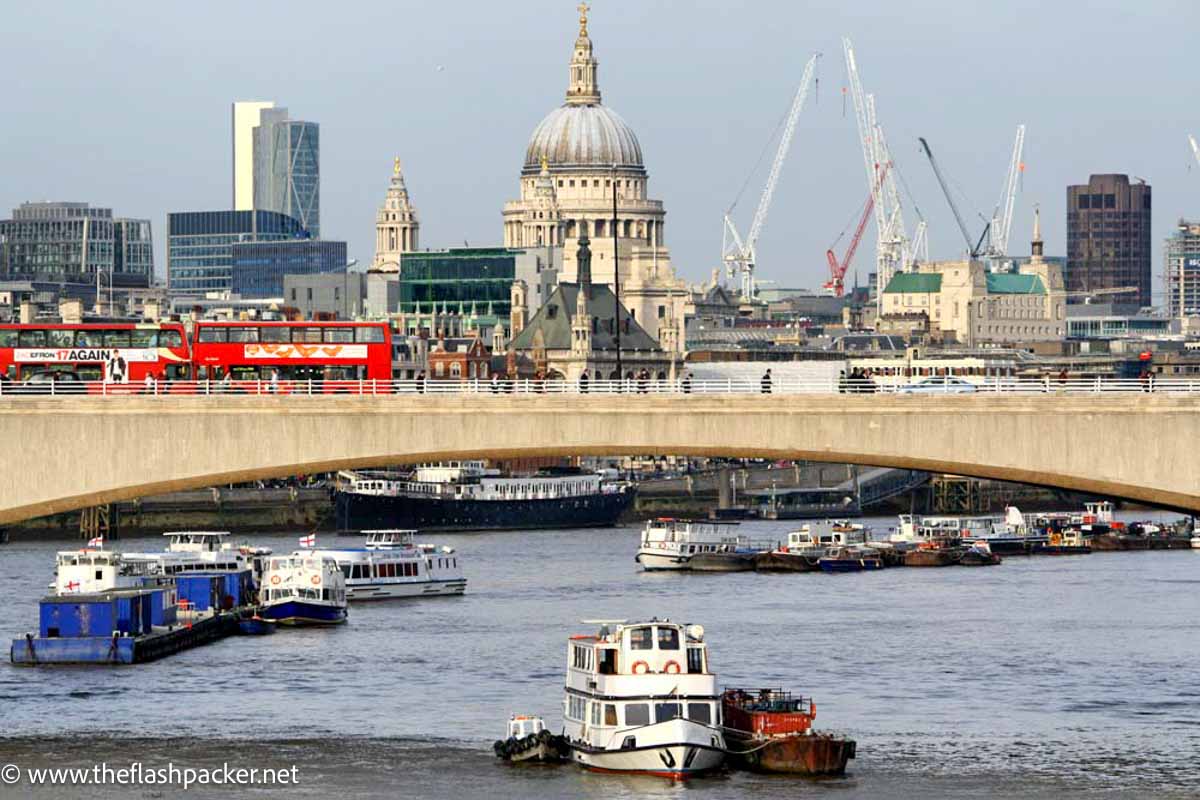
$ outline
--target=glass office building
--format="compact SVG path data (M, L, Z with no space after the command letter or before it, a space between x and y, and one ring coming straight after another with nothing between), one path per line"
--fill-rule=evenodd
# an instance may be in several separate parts
M402 254L401 258L398 311L409 314L418 313L429 314L433 309L468 315L473 312L507 321L511 307L511 287L516 277L517 259L526 251L506 248L457 248L441 251L422 251Z
M65 283L95 283L97 272L117 286L149 286L153 275L151 221L113 217L113 210L75 202L38 202L24 204L13 210L11 219L0 221L0 237L5 243L6 255L2 278Z
M253 131L254 175L253 179L254 208L279 212L297 219L313 238L320 238L320 220L319 124L289 119L287 108L268 108L260 111L259 124Z
M251 243L239 243L231 246L232 271L232 291L244 298L255 299L284 297L284 276L314 275L345 272L347 265L347 243L338 241L291 240Z
M283 241L307 238L308 234L299 221L287 215L271 211L270 210L177 212L168 214L168 287L171 292L200 294L213 291L231 291L233 282L232 245L240 243Z

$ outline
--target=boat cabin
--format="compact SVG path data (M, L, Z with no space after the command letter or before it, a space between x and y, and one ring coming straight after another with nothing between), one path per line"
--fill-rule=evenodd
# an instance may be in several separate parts
M362 531L366 536L365 547L370 550L379 549L410 548L414 547L414 540L415 530L374 530Z
M643 548L677 549L683 552L720 552L736 550L745 540L736 534L738 522L684 520L668 518L659 518L648 521L643 531L641 544Z
M343 573L334 559L315 555L311 553L294 553L290 556L274 556L269 559L263 579L260 597L263 602L276 602L290 598L344 604L346 600L346 588Z
M866 530L864 525L841 520L805 524L799 530L788 533L788 551L796 552L865 543L866 539Z
M542 717L528 715L514 715L508 720L507 737L521 739L532 734L537 734L546 729Z
M168 550L172 552L203 553L213 553L231 550L231 545L224 540L231 534L229 532L183 531L176 532L165 532L162 536L169 537Z
M139 587L149 579L160 574L158 562L144 559L126 559L119 552L86 549L77 551L61 551L56 554L56 576L54 588L56 594L92 594L114 589L125 589Z

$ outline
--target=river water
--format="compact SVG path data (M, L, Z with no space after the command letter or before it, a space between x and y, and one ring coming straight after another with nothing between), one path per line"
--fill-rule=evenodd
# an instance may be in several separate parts
M1200 552L1097 553L1073 557L1008 557L999 568L894 569L852 575L644 573L633 561L638 532L631 529L431 535L423 539L458 546L470 580L465 597L352 605L349 623L336 629L283 630L271 637L233 638L147 665L122 668L0 668L0 761L25 767L124 764L262 767L298 766L299 786L193 790L188 796L473 798L677 795L684 791L736 798L1196 797L1200 775ZM541 713L554 730L560 724L566 636L591 630L580 619L656 616L703 624L721 684L786 686L817 699L817 728L845 732L859 742L846 779L813 782L738 773L696 780L684 788L650 779L594 776L570 766L525 768L497 764L489 749L511 712ZM16 542L0 548L0 631L5 641L37 627L37 607L62 542ZM107 797L97 787L37 787L0 785L0 797ZM160 787L108 788L112 796L175 797ZM746 523L754 538L783 537L788 523ZM250 537L281 552L295 548L295 537ZM118 547L142 551L160 546L152 539L129 539Z

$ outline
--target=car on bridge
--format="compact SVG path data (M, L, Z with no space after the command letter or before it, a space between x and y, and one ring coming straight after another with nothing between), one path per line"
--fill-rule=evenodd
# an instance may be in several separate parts
M976 386L960 378L952 376L933 376L915 383L901 386L897 389L897 393L904 394L969 394L977 392Z

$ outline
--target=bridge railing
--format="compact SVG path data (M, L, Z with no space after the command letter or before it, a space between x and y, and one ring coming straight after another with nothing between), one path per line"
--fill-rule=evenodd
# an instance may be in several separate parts
M1067 395L1123 393L1200 394L1200 378L1024 378L990 377L971 382L959 379L919 379L909 382L894 378L851 378L824 379L679 379L674 381L647 379L573 381L524 379L492 381L488 379L448 380L355 380L333 381L303 380L256 381L155 381L144 383L119 383L63 380L21 384L0 380L0 398L36 398L94 396L120 399L135 396L170 398L201 396L243 397L274 396L298 399L334 395L347 396L427 395L440 396L483 395L767 395L892 394L918 397L960 395Z

